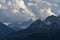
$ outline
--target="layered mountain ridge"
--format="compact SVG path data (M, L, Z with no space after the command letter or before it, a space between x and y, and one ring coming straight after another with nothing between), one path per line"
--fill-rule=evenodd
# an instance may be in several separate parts
M41 39L46 37L46 39L52 38L50 37L53 36L59 35L58 34L60 31L60 22L58 21L60 17L59 16L55 16L53 15L46 18L46 20L42 21L40 20L42 19L39 19L32 23L27 29L20 31L10 34L11 35L7 37L7 39L11 38L15 39L16 38L22 39L27 38L27 39L29 38L32 39L30 38L36 39L37 39L38 36L38 39ZM37 38L35 38L35 37L36 37Z

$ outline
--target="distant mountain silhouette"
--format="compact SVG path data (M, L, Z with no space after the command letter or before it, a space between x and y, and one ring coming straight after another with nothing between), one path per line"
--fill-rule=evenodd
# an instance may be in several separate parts
M60 21L58 17L60 16L57 17L53 15L48 17L44 20L44 23L49 26L47 27L51 30L53 30L60 29Z
M14 30L9 28L1 22L0 23L0 38L6 37L8 35L13 32L16 32Z
M41 19L39 19L37 20L30 25L27 29L20 31L13 33L7 37L10 38L25 38L30 35L34 33L43 32L44 32L48 30L48 26L43 22L42 23Z
M58 19L60 25L60 15L57 17Z
M53 15L52 16L48 16L44 21L45 24L49 25L57 21L57 17Z
M21 22L23 23L14 22L8 25L9 27L17 31L26 29L29 25L30 26L31 23L33 22L31 18L29 21Z
M46 30L47 30L47 26L43 21L42 23L41 19L39 19L37 20L31 24L29 28L27 29L33 32L38 32L42 31L42 32Z
M39 19L32 23L30 26L26 29L21 31L15 32L6 37L6 39L14 39L17 40L17 37L19 39L25 40L26 38L27 40L50 40L51 39L52 40L52 39L55 40L56 39L56 40L59 39L60 36L60 22L59 22L60 21L58 16L55 16L53 15L46 18L44 21L41 21L41 19ZM58 36L59 36L59 37ZM58 37L58 38L57 37Z

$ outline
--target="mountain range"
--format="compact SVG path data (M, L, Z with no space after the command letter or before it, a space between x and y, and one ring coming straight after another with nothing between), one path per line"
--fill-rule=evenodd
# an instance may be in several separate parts
M60 36L60 16L57 15L60 15L60 1L58 0L0 0L0 38L3 38L0 40L15 40L19 39L23 40L27 39L28 40L36 40L34 39L41 40L46 40L44 39L49 40L51 39L52 40L52 39L55 40L60 38L60 37L57 36Z
M50 40L54 39L53 40L57 39L55 40L59 39L60 35L59 32L60 34L60 21L59 23L60 16L55 16L53 15L48 17L43 21L41 21L41 19L36 20L36 21L31 24L30 25L27 29L18 31L16 32L14 32L7 36L6 39L10 40L8 39L12 40L13 39L17 40L17 39L21 40L19 39L24 40L26 39L29 40L35 39L33 40L37 39L36 40L38 39L39 40L44 40L44 39L48 40L52 39ZM57 37L58 35L58 39Z
M18 23L20 22L14 22L9 24L8 27L14 29L16 31L23 30L27 28L29 27L27 26L31 26L29 25L33 22L32 18L31 20L27 21L20 23L22 22Z
M0 23L0 38L3 38L10 34L11 33L16 31L8 27L1 22Z

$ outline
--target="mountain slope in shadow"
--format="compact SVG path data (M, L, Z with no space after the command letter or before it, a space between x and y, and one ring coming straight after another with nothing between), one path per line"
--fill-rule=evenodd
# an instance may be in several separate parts
M0 23L0 38L3 38L10 34L10 33L15 32L13 29L11 29L5 25L1 22Z
M47 20L42 21L39 19L34 22L26 29L21 31L15 32L11 34L4 39L9 40L56 40L60 39L60 25L58 17L54 16L50 16L45 19Z

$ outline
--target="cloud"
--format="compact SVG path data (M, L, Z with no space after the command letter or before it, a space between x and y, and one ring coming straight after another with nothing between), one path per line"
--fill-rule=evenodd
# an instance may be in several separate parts
M1 14L0 14L1 17L0 17L0 21L4 22L3 21L7 21L8 20L8 22L16 22L16 21L19 22L19 21L22 21L23 22L24 21L30 20L31 18L32 20L36 20L36 19L40 18L43 20L47 17L51 15L56 15L51 11L51 6L53 5L50 3L46 1L42 1L42 0L27 0L28 2L25 4L24 0L0 0L0 12ZM1 15L3 15L2 17ZM6 18L7 20L5 20ZM4 19L3 19L4 18ZM3 20L2 19L3 19Z
M26 21L30 19L35 19L33 18L34 17L34 14L29 11L29 9L26 7L26 5L25 5L23 0L15 0L13 1L13 0L9 0L9 1L7 1L5 0L3 1L3 0L1 0L1 2L0 2L0 9L1 11L0 11L1 15L5 15L3 17L1 16L1 18L0 19L2 18L3 19L4 18L4 20L0 20L1 21L3 22L3 21L7 21L7 20L5 20L5 19L8 19L9 22L12 22L12 21L15 22L15 21ZM2 12L2 13L1 12ZM5 16L5 17L4 17Z
M52 5L54 9L54 11L55 9L57 13L58 11L57 15L60 15L60 8L58 4L52 4Z
M38 2L32 2L32 4L30 0L30 4L29 2L27 6L30 11L32 11L32 12L35 16L37 18L41 18L43 20L47 17L51 15L55 15L51 10L51 6L52 6L49 2L43 1L40 0L39 4ZM37 1L38 0L36 0L36 1Z
M0 9L2 6L2 4L0 4Z
M16 14L19 13L19 11L15 9L11 10L14 11L12 12Z
M60 1L60 0L44 0L42 1L47 1L53 3L59 3Z
M60 2L60 0L55 0L56 2Z

